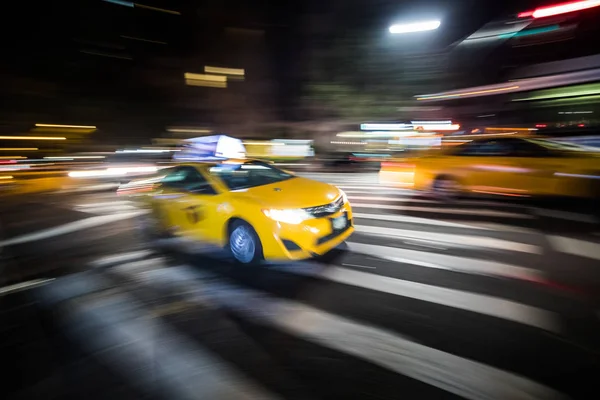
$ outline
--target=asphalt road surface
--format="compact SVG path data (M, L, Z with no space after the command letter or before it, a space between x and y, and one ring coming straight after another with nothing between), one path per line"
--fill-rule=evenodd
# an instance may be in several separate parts
M143 241L135 229L142 212L133 201L105 193L63 193L3 201L1 208L0 357L8 367L3 386L4 398L286 399L406 399L453 398L484 399L545 399L597 397L596 379L600 374L600 223L593 215L536 204L471 198L444 205L406 190L378 186L375 174L310 174L314 178L337 184L347 193L354 208L356 231L347 245L322 260L248 268L232 265L223 254L193 249L171 253Z

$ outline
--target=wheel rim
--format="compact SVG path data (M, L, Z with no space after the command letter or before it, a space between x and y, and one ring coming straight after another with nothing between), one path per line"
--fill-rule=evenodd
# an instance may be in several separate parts
M237 260L243 263L250 263L254 259L255 255L256 246L254 238L248 226L240 226L235 228L230 237L230 248L233 255Z

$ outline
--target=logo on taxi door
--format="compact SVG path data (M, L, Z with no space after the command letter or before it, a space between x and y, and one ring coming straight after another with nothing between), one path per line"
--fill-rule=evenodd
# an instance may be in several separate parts
M204 217L200 206L191 206L185 209L188 220L191 224L196 224L201 221Z

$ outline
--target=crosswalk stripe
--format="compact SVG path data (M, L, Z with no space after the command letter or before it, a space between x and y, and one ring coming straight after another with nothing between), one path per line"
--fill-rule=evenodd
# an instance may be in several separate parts
M406 249L352 242L348 242L348 246L351 251L393 261L398 262L416 265L428 268L449 270L480 275L504 277L537 281L543 278L543 274L539 270L493 261L463 257Z
M301 269L290 269L290 273L301 275L314 276L336 282L349 285L433 303L512 321L557 333L560 331L559 318L555 313L512 301L474 293L425 284L332 266L329 266L320 270L309 269L305 271ZM350 249L354 248L356 243L350 243Z
M143 214L142 210L134 212L110 215L97 216L75 221L66 224L35 232L26 234L10 239L4 241L0 241L0 246L8 246L46 239L75 232L81 230L89 229L98 226L127 219L134 218Z
M436 200L416 197L414 194L406 194L404 197L391 194L384 196L360 196L350 195L348 196L350 200L367 201L399 202L421 203L426 204L440 204L440 202ZM455 205L460 206L474 206L482 208L490 208L488 207L496 208L501 207L513 209L524 209L523 205L508 203L495 202L480 200L461 200ZM373 194L372 190L371 192L362 192Z
M534 219L535 217L531 215L525 214L488 210L484 210L440 208L414 207L415 206L402 206L386 204L355 203L351 202L352 207L355 208L381 209L407 211L431 213L447 214L470 215L496 217L516 218L525 219Z
M110 202L88 203L81 204L77 204L76 207L85 208L96 208L116 206L134 206L134 203L130 201L110 201Z
M334 185L345 190L346 189L352 189L375 190L387 190L397 192L414 193L413 191L405 189L392 187L380 186L376 184L372 185L364 185L360 186L352 185L347 185L343 183L342 183L338 185Z
M572 221L587 223L597 223L599 219L594 216L585 214L564 211L539 208L535 208L534 211L539 216L547 217Z
M454 234L448 234L432 232L423 232L419 231L390 228L375 226L355 225L356 232L372 235L409 239L416 239L437 242L445 244L451 244L464 246L481 247L536 254L542 254L542 249L538 246L488 237Z
M439 226L470 229L490 230L494 230L494 227L486 228L485 225L475 224L472 225L462 224L434 219L415 217L403 215L379 214L371 214L367 213L353 212L353 218L372 220L408 223ZM506 226L507 230L511 226ZM498 226L502 226L499 223Z
M149 389L158 387L167 397L177 399L197 399L200 393L205 398L216 399L256 399L275 400L281 398L260 386L203 349L156 318L131 318L139 313L139 308L135 308L136 300L127 294L113 294L112 299L95 299L73 303L73 312L65 314L72 323L68 324L71 335L79 340L83 347L91 351L133 382ZM102 327L103 335L92 335L90 329L80 328L89 325ZM160 368L154 368L157 356L160 360Z
M587 241L559 236L547 236L550 242L558 251L569 254L593 259L600 260L600 243L591 242Z
M135 261L148 257L156 253L152 251L148 250L141 250L139 251L134 251L103 257L93 261L91 265L94 267L104 267L117 264Z
M341 316L329 313L299 302L273 297L264 293L221 280L217 282L218 277L212 274L199 274L211 281L200 281L198 272L186 266L172 268L168 271L153 271L161 274L149 274L157 276L179 274L180 283L196 281L198 292L217 303L243 315L301 338L344 353L352 355L392 371L412 378L454 394L470 399L558 399L564 397L559 392L531 380L509 372L420 344L381 328L357 322ZM191 302L197 301L195 293L190 293L190 286L186 285L187 296Z

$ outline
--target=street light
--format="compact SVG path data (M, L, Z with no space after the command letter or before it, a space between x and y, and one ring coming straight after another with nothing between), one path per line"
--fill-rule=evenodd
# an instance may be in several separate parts
M417 32L434 30L440 28L441 22L437 20L433 21L425 21L407 24L395 24L389 27L389 32L393 34L397 34Z

